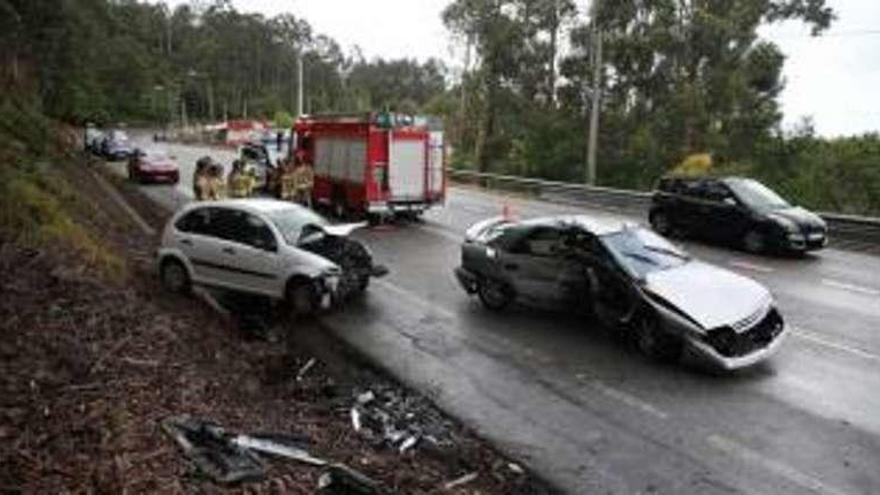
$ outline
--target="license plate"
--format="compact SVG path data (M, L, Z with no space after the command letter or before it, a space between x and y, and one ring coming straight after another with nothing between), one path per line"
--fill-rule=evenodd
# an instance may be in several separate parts
M809 234L808 238L811 240L815 241L816 240L821 240L824 238L824 234L820 233L811 233L813 234Z

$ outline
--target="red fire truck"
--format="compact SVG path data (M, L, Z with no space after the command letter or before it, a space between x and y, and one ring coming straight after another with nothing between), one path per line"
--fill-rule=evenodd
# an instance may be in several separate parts
M444 169L445 152L442 127L439 119L396 115L388 113L370 113L339 115L310 115L298 119L293 128L294 156L313 165L315 174L313 197L315 203L331 207L335 213L374 217L388 215L417 215L445 200L446 180Z

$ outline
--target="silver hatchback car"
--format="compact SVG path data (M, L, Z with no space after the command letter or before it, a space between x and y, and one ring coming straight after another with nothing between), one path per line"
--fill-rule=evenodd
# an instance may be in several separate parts
M306 208L291 203L267 199L246 199L191 203L176 213L164 230L157 260L161 281L166 288L175 292L186 292L193 284L264 296L288 302L297 313L310 313L321 307L328 307L334 301L365 290L371 277L384 275L385 269L374 266L371 252L363 244L348 237L351 232L365 224L330 225L324 218Z

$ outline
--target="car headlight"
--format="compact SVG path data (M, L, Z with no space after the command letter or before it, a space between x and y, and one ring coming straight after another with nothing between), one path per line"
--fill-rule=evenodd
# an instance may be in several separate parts
M783 229L786 233L791 234L795 234L800 233L800 229L798 225L790 219L780 216L774 215L770 216L774 223Z

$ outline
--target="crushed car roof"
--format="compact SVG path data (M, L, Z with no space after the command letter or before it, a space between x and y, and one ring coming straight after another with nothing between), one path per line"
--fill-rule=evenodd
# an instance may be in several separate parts
M600 219L586 215L560 215L556 216L543 217L526 220L520 223L524 225L573 225L578 226L596 235L603 235L621 231L629 227L637 226L637 224L604 218Z

